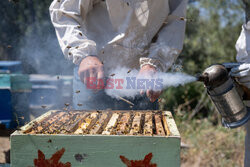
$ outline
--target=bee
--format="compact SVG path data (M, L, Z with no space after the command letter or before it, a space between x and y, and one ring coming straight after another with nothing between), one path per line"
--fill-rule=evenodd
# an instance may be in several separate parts
M193 22L193 19L189 19L182 17L180 17L180 20L185 21Z
M65 47L69 49L72 47L70 46Z
M24 117L22 116L18 118L20 118L20 119L24 120Z
M18 0L9 0L10 3L11 1L15 3L18 3L20 1Z
M188 20L186 18L182 17L180 17L180 20L184 21Z
M44 105L41 106L44 110L47 106Z
M7 48L12 48L12 46L10 45L8 45Z
M74 47L77 49L80 47L78 46Z
M83 35L80 31L79 34L81 37Z
M60 3L60 0L58 0L56 1Z
M58 75L57 78L58 79L60 79Z
M70 104L69 103L65 103L65 106L69 106Z
M77 28L81 28L80 24L79 26L78 24Z
M116 75L114 74L109 75L112 77Z
M76 105L81 106L84 105L80 103Z
M80 93L80 90L76 90L75 94L76 93Z
M70 52L67 54L72 55L72 53Z
M127 73L130 73L132 71L130 70L129 69Z

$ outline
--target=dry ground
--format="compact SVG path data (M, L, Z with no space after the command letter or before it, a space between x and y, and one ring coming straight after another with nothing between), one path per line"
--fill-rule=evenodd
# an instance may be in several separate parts
M10 140L9 136L13 131L6 130L2 130L0 127L0 164L3 163L9 163L9 156L10 144Z
M239 128L231 130L224 128L220 125L214 126L206 119L202 120L193 120L189 122L181 122L178 126L182 137L182 141L190 146L190 148L185 148L181 150L181 167L242 167L244 160L244 141L245 133L244 128Z

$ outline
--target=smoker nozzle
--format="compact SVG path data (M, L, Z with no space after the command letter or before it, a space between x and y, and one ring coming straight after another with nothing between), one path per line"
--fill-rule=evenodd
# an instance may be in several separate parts
M205 71L201 74L199 74L196 76L197 80L202 82L207 86L205 87L213 88L217 87L221 85L226 81L227 81L228 77L228 72L226 68L222 65L218 64L214 64L216 65L213 65L204 70Z
M202 73L204 74L197 74L196 77L197 81L198 81L202 82L206 84L209 80L208 74L206 73Z

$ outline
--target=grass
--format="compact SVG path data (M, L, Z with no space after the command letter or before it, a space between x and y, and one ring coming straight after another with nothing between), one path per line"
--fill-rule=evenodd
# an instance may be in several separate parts
M219 125L214 125L207 119L195 119L188 121L181 121L177 119L177 125L181 134L182 138L182 142L183 142L191 146L190 148L183 148L181 151L181 161L182 167L190 167L188 166L197 167L239 167L243 166L244 158L244 142L245 132L243 127L235 129L227 129Z

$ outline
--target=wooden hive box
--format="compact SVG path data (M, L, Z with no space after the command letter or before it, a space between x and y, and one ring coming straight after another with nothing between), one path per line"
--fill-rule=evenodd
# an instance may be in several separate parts
M19 130L14 132L11 136L11 167L22 167L34 166L43 167L57 165L61 167L127 167L125 166L134 167L175 167L180 166L180 136L174 120L170 112L152 111L49 111L23 127Z

